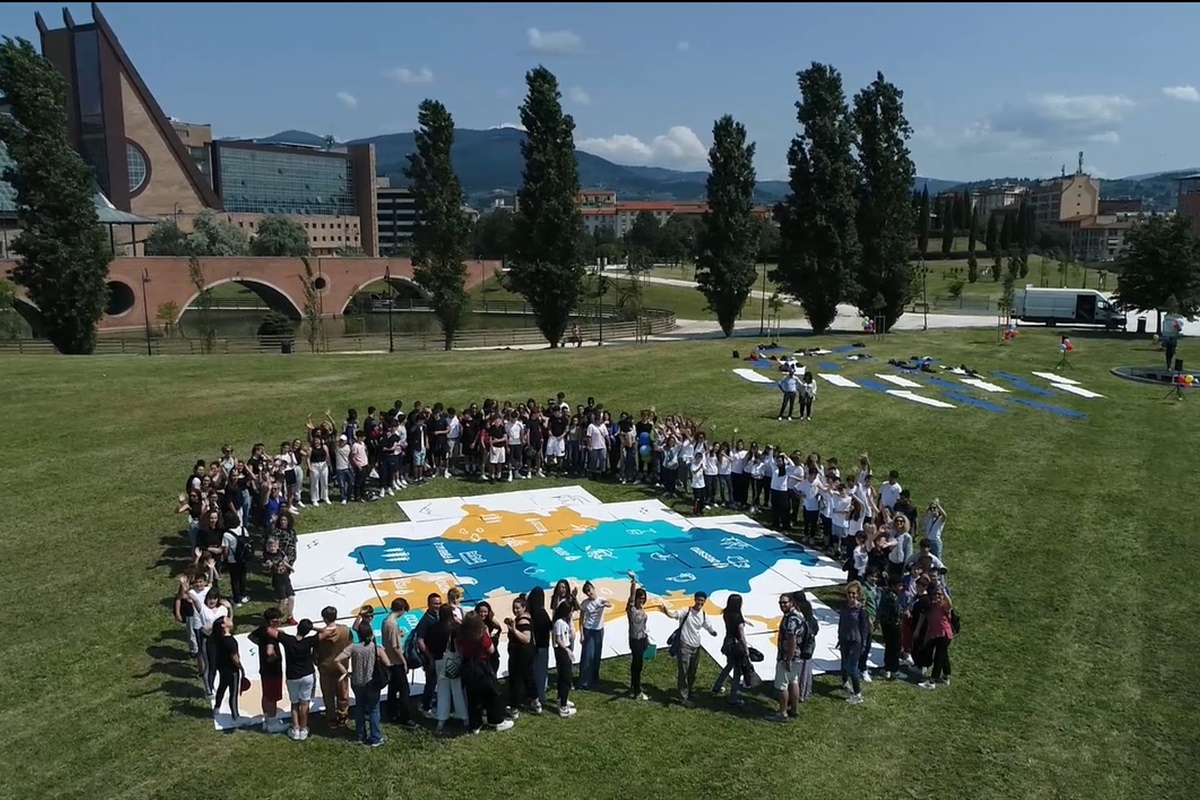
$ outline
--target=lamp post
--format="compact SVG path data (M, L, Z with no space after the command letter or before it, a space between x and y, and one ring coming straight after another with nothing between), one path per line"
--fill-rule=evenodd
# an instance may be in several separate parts
M149 312L148 309L146 285L151 281L148 271L144 267L142 277L142 296L144 315L145 329L146 347L148 356L152 356L151 332Z
M767 270L765 264L762 265L763 277L763 284L761 292L760 323L760 336L765 335L765 308L766 298Z
M598 316L598 346L602 346L603 342L603 298L605 286L605 282L604 269L606 265L606 258L598 257L596 262L597 274L597 294L598 304L597 308Z
M388 318L389 353L394 353L393 315L394 299L394 288L391 280L390 263L385 268L385 280L388 285L389 292L388 307L387 311Z
M927 284L927 271L923 254L918 262L921 270L922 279L923 309L923 331L928 331L928 307Z
M173 206L173 223L176 229L178 229L178 224L179 216L181 212L181 206L177 201Z

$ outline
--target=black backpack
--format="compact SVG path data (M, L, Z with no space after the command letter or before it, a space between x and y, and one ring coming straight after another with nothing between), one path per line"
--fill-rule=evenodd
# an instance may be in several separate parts
M798 647L799 655L802 660L809 660L814 656L816 642L819 626L814 616L807 618L802 618L803 622L803 630Z
M232 551L232 555L235 560L240 563L245 563L249 561L252 549L251 540L250 535L244 526L228 531L235 536L235 541Z
M424 661L424 657L417 644L417 625L413 630L409 632L404 641L403 646L403 655L409 670L423 669L425 665Z
M957 610L952 608L950 615L950 620L952 631L956 636L960 633L961 625L961 620Z

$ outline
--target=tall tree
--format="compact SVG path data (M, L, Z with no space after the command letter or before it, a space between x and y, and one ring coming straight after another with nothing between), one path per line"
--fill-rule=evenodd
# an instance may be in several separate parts
M974 201L969 187L964 187L963 193L959 207L960 211L959 226L960 229L969 229L974 213Z
M108 301L107 275L113 249L98 219L94 203L95 184L92 172L69 143L64 81L52 65L37 52L28 40L5 37L0 44L0 89L9 104L9 114L0 115L0 137L13 163L1 176L15 190L18 222L22 231L11 247L19 261L11 277L27 289L29 300L39 308L44 334L62 354L88 354L94 351L97 325Z
M998 215L994 212L989 214L985 240L986 248L991 259L990 273L994 282L1000 280L1002 257L1000 247L1000 243Z
M941 251L943 255L948 257L953 250L954 240L954 226L955 204L953 195L949 195L942 199L942 207L940 215L941 241Z
M404 172L409 181L417 213L412 233L414 280L429 293L431 309L441 325L445 350L450 350L470 308L470 297L466 290L467 268L464 262L469 256L470 224L464 212L465 196L452 164L451 153L455 135L453 118L442 103L426 98L419 106L414 152L410 154Z
M636 215L633 222L625 236L625 243L630 254L630 267L635 263L649 267L653 261L663 250L663 227L652 212L643 210Z
M1009 212L1003 212L999 232L999 249L1001 253L1008 254L1012 251L1015 243L1014 238L1014 215Z
M968 227L968 282L975 283L978 279L978 267L977 252L978 238L980 231L980 216L978 208L973 208L971 214Z
M475 223L472 241L473 255L477 258L492 260L505 260L511 254L511 241L514 224L514 215L507 211L495 211L485 214Z
M858 157L861 180L857 232L862 252L857 277L858 291L856 301L859 311L873 318L883 316L886 331L899 319L912 295L911 238L915 217L909 195L915 175L915 167L906 143L913 133L903 111L903 92L877 72L876 79L854 97L853 117L858 139Z
M561 95L556 77L542 65L526 74L527 96L520 110L520 120L527 133L521 149L524 160L523 183L518 195L518 208L514 222L508 285L530 304L538 326L553 348L558 346L581 297L585 275L585 266L580 254L578 232L583 224L577 201L580 188L573 138L575 120L561 109Z
M753 164L755 144L748 141L745 127L728 114L713 123L713 144L709 152L710 175L707 180L707 206L699 236L696 269L697 288L705 296L709 309L713 311L725 336L732 335L734 324L757 278L756 263L760 240L760 225L753 215L753 199L756 186L756 172Z
M308 233L303 225L285 216L272 214L259 222L254 238L250 242L251 255L263 257L298 257L308 255L310 250Z
M802 99L797 104L797 119L803 131L794 137L787 154L790 172L789 193L775 210L780 227L781 249L779 265L772 275L779 288L799 299L815 332L823 334L837 317L837 305L852 293L860 252L857 234L856 192L860 183L852 151L855 138L853 121L846 103L840 72L830 66L814 62L809 68L796 74Z
M1127 234L1122 266L1117 276L1116 300L1128 309L1169 311L1189 318L1200 315L1200 241L1191 230L1189 219L1184 215L1155 215L1136 226Z
M927 183L920 193L917 224L918 250L922 257L927 254L930 235L931 215L932 211Z

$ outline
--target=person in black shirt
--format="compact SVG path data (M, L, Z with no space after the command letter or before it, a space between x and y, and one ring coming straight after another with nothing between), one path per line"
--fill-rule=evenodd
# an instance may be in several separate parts
M533 679L537 694L537 700L540 706L545 704L549 665L552 625L552 620L545 607L545 590L540 587L536 587L529 592L527 599L532 628L534 649L533 668Z
M533 622L529 615L525 596L514 599L512 606L513 617L504 619L508 640L508 681L509 705L515 711L524 703L528 703L531 712L537 714L541 712L541 706L538 700L539 691L534 681L533 666L536 653L536 648L533 637Z
M283 664L280 646L278 640L281 624L281 611L277 608L269 608L263 613L264 623L249 635L249 640L257 646L260 666L260 676L262 684L262 711L264 716L263 725L264 732L278 732L280 728L276 717L283 690Z
M277 633L277 638L285 656L287 688L292 710L292 726L288 731L289 738L299 741L306 739L309 732L308 723L310 706L314 691L315 678L314 673L314 652L319 637L312 635L313 625L310 619L302 619L299 623L296 636L281 630Z
M227 692L229 700L229 709L234 722L238 721L240 716L237 702L241 692L241 677L243 672L237 640L233 637L231 620L227 616L218 618L214 623L212 634L216 656L216 667L219 678L215 699L214 709L219 709Z

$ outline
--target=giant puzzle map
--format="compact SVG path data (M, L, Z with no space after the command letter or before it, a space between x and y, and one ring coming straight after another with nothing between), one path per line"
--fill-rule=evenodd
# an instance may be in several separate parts
M404 597L415 610L403 619L404 633L418 622L428 594L461 586L468 607L486 599L500 619L510 615L512 599L538 585L548 589L560 578L578 586L589 579L612 604L606 615L605 658L629 653L625 608L630 584L625 573L633 570L648 593L650 641L662 646L677 624L657 609L660 604L677 611L689 605L694 591L708 593L706 612L713 627L722 632L720 614L730 594L743 595L749 643L766 656L756 667L764 679L773 678L779 610L779 593L835 585L845 578L836 562L768 530L743 515L686 519L656 500L604 504L579 486L473 496L399 502L409 521L301 535L293 583L297 593L294 617L319 623L322 608L334 605L343 621L354 617L363 605L375 606L377 629L395 597ZM813 604L822 626L814 659L815 672L837 670L836 613L814 599ZM256 648L243 636L239 641L251 688L239 702L244 715L257 713L260 694ZM704 637L703 648L720 663L720 637ZM236 726L224 708L214 716L218 729ZM413 692L419 692L424 676L412 672ZM246 715L238 723L248 726L257 719ZM500 675L507 674L503 646Z

